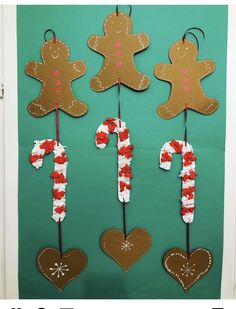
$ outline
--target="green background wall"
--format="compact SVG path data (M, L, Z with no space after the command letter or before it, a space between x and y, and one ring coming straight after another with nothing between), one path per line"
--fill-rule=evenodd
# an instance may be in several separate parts
M144 227L149 231L153 239L152 249L126 273L110 258L103 253L99 245L100 236L108 227L122 228L121 208L117 198L116 135L112 136L108 147L103 152L95 148L94 139L96 129L106 117L116 116L117 106L117 88L114 87L102 93L93 92L89 87L89 79L101 69L103 57L87 48L87 39L92 34L103 34L103 23L105 16L114 11L115 6L18 6L17 14L18 24L18 73L19 107L19 254L19 289L21 298L214 298L220 298L223 234L224 162L227 23L227 6L133 6L133 33L146 32L150 35L150 48L134 57L139 70L151 77L151 86L146 92L138 93L123 87L121 93L122 116L131 132L131 140L135 147L132 165L133 173L131 200L127 207L127 228ZM219 99L220 103L219 110L211 116L202 116L190 110L188 124L188 137L197 157L196 208L195 220L191 227L191 248L205 247L211 250L214 256L214 266L207 276L192 287L188 293L184 293L180 285L167 274L162 266L162 255L171 247L179 247L185 249L185 227L179 214L181 180L177 177L181 167L181 156L175 156L171 172L162 171L158 167L158 159L161 146L170 139L183 139L184 114L167 121L158 117L155 110L158 105L167 100L170 88L168 83L157 80L152 74L155 63L169 63L168 50L171 44L180 38L185 30L192 26L202 27L206 34L206 40L200 40L199 59L209 58L215 60L217 67L215 73L201 82L208 95ZM76 96L89 104L89 113L81 119L74 119L60 112L61 144L66 145L69 158L67 200L68 213L63 225L64 250L75 247L83 249L88 257L88 266L82 274L68 285L60 295L57 290L38 270L35 262L38 251L45 247L57 247L57 226L51 218L52 206L51 190L53 183L49 176L53 169L53 161L52 156L46 158L43 168L38 172L28 163L28 156L35 140L55 137L54 113L38 120L27 113L27 104L38 96L41 86L39 82L25 75L24 70L26 62L30 60L41 61L40 50L43 41L43 33L49 27L56 31L58 38L66 42L71 50L71 60L84 60L88 66L86 75L72 84ZM124 6L120 10L128 11L128 7Z

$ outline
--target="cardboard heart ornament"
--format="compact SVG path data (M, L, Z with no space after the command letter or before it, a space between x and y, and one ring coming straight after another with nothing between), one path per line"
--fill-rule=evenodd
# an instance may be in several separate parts
M124 235L122 231L118 229L110 229L105 232L102 236L101 241L101 246L103 250L106 254L114 259L122 268L126 273L130 267L142 257L151 246L152 241L150 236L146 230L142 228L135 228L129 233L125 239Z
M40 270L46 278L54 284L59 290L61 292L65 286L67 284L71 281L83 271L87 263L87 257L84 252L78 249L73 249L69 250L61 257L59 251L53 248L47 248L42 250L39 254L37 258L38 265Z
M210 251L206 249L202 248L197 248L190 254L189 259L186 252L181 249L177 248L172 248L165 254L164 259L164 266L166 270L176 281L180 283L185 291L191 288L193 284L194 284L204 276L208 273L212 266L213 261L213 257Z

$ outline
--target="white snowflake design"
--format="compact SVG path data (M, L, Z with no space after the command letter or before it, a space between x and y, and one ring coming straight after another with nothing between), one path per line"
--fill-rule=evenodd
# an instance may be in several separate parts
M63 272L67 272L70 270L66 267L68 267L67 265L63 265L63 263L59 263L61 264L59 266L58 263L54 263L54 266L56 267L51 267L50 270L54 272L51 273L52 276L57 275L57 278L60 278L60 276L64 276L66 274Z
M183 276L185 275L187 278L190 274L192 276L194 274L195 270L194 268L195 264L194 264L191 266L190 267L188 261L185 266L183 263L183 268L179 269L183 272L182 275Z
M122 252L124 249L125 252L130 251L132 246L133 246L133 243L131 243L127 240L124 242L122 242L121 248Z

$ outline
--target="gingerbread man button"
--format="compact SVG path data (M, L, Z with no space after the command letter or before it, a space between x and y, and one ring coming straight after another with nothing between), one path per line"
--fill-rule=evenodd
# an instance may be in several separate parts
M148 35L144 33L136 34L131 34L131 30L132 22L129 16L121 12L111 14L105 19L104 28L105 36L91 36L88 41L88 46L93 50L103 55L105 58L101 71L91 79L90 84L91 88L95 91L103 91L118 83L119 81L123 84L137 91L145 90L149 85L150 80L148 76L143 74L138 71L133 60L134 54L140 52L148 47L149 43Z
M218 102L216 99L206 96L200 82L201 80L212 73L215 69L215 63L211 60L197 61L198 50L194 44L189 40L185 39L176 42L170 49L169 56L172 63L170 64L157 64L154 70L154 74L157 78L171 83L171 93L168 101L158 107L157 111L160 116L165 119L169 119L177 115L183 111L187 105L188 108L203 114L208 115L216 111L218 106Z
M57 40L48 40L42 47L41 51L42 63L32 62L27 63L26 68L26 74L42 82L42 87L40 95L28 105L28 110L31 115L35 117L42 117L55 110L57 106L66 113L74 117L79 117L85 115L88 109L86 104L75 97L71 86L71 82L85 74L86 70L86 66L84 62L80 61L68 62L70 52L68 47L64 42Z

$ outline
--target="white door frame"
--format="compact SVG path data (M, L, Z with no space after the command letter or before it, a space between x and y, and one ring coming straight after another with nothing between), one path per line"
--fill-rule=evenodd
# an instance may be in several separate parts
M3 135L0 131L0 168L5 167L5 176L4 183L0 177L0 194L4 189L5 195L5 210L0 206L0 226L4 226L1 215L5 213L5 235L3 228L0 232L0 252L5 246L5 258L0 254L0 262L5 260L5 269L0 264L0 288L5 285L3 292L0 296L13 299L18 297L18 140L17 95L17 42L16 19L16 6L3 6L3 30L7 28L7 31L3 31L4 79L5 92L4 101L4 107L0 106L0 122L5 121L0 126L0 130L4 130ZM227 88L226 148L225 157L225 201L224 224L224 244L222 276L221 293L221 298L236 298L236 233L236 129L236 123L235 119L236 113L236 40L235 32L236 26L236 5L229 5L228 40Z
M4 93L4 109L3 113L4 121L4 144L2 149L4 149L5 171L5 179L4 183L5 197L5 279L5 297L9 299L14 299L18 298L18 121L17 108L18 104L17 65L17 42L16 19L16 5L3 5L3 51Z
M228 16L228 35L227 58L227 75L226 118L226 131L225 164L225 187L224 210L224 229L223 264L222 272L221 295L222 298L236 298L236 241L236 134L236 123L235 119L236 113L236 40L235 32L236 26L236 5L229 5Z

